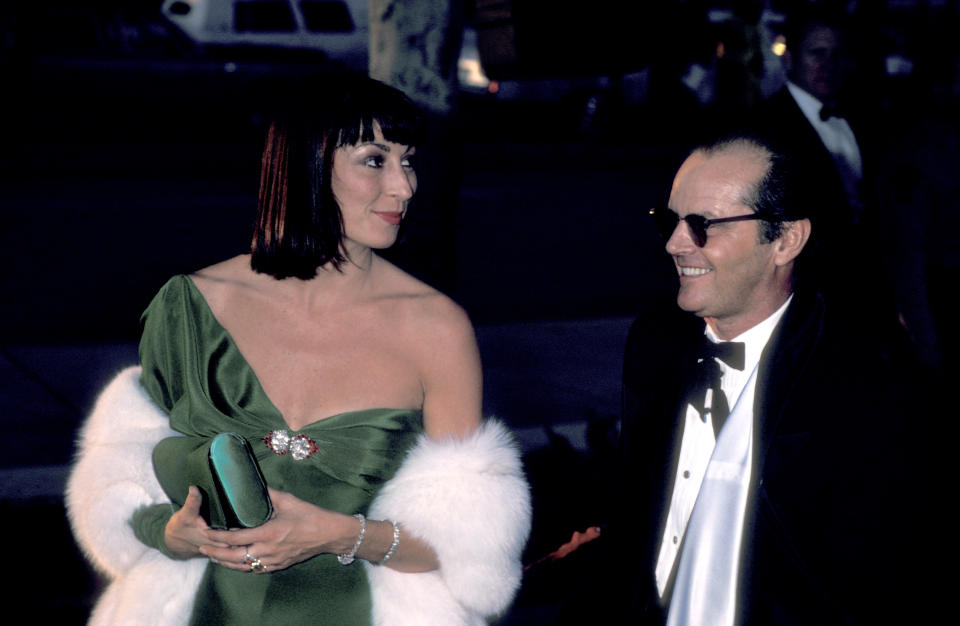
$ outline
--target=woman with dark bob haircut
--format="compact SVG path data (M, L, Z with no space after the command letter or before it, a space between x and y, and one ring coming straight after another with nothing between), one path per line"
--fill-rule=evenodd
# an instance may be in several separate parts
M251 252L166 282L143 315L139 366L124 371L104 390L81 433L78 458L68 484L68 508L75 535L91 561L111 581L90 617L93 624L481 624L506 610L521 580L520 556L530 524L529 493L512 437L498 421L481 419L481 368L472 326L463 310L448 298L380 257L376 251L392 245L418 184L413 160L420 132L417 110L400 92L368 78L354 78L293 101L294 106L272 115L263 155L258 214ZM213 481L214 435L233 432L247 441L260 468L269 499ZM265 514L253 523L211 522L224 500L264 505Z

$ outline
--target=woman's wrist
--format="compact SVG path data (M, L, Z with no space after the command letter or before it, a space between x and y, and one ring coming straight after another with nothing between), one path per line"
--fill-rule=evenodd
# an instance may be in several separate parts
M328 548L329 552L337 556L341 564L348 565L357 559L362 559L374 564L384 565L393 560L404 542L402 527L392 520L377 520L369 519L358 514L353 516L344 516L344 527L337 541Z
M311 523L317 536L317 554L332 554L336 556L342 554L349 553L354 545L359 534L360 526L359 520L352 515L336 513L336 519L330 520L330 512L326 512ZM365 536L369 531L369 525L365 530ZM369 520L365 520L368 525Z
M360 524L356 539L349 551L341 552L337 554L338 561L343 565L349 565L354 561L365 538L367 523L365 516L361 513L358 513L353 516Z
M401 536L400 528L398 523L392 520L384 520L391 524L392 528L392 542L384 556L377 564L380 565L385 565L393 556L399 547Z
M388 520L375 520L367 519L365 537L359 548L356 556L377 565L382 562L387 553L394 549L390 554L391 559L399 547L400 540L394 547L394 523Z

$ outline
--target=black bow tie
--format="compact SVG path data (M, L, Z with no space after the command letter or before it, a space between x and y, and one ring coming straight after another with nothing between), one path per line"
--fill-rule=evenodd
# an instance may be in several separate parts
M705 423L707 416L710 412L714 433L718 436L729 413L729 406L721 385L722 369L713 358L719 359L732 368L743 370L745 365L745 347L743 342L713 342L703 334L696 354L698 361L692 373L688 395L688 401L699 413ZM706 391L709 387L713 391L710 409L706 409Z
M696 356L704 359L712 357L719 359L729 366L738 370L743 370L745 366L745 346L743 342L714 342L704 336Z

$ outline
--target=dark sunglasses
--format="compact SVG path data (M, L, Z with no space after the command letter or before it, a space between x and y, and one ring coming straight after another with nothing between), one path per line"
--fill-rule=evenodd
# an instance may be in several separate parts
M739 221L766 219L763 215L756 213L724 218L709 219L701 215L691 213L681 218L678 214L667 208L651 208L649 214L653 217L656 227L665 240L669 239L675 230L678 223L682 220L687 224L693 240L697 247L704 247L707 241L707 229L714 224Z

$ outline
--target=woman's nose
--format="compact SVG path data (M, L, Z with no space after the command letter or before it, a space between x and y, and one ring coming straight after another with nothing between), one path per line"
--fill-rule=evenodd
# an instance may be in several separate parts
M405 167L401 164L397 163L388 167L385 184L387 193L403 200L408 200L414 195L416 188L416 174L411 170Z

